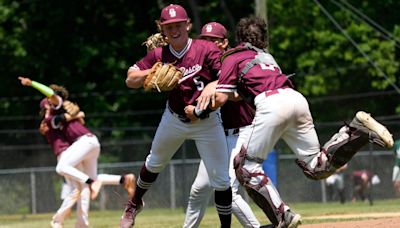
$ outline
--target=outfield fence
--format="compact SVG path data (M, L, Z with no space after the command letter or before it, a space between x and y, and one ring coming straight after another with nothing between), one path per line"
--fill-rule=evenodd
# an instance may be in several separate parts
M9 169L0 170L0 214L35 213L54 212L61 204L60 193L63 180L55 171L55 167L39 167L37 168ZM145 196L146 208L185 208L191 185L196 175L200 159L182 159L174 159L159 176L157 180ZM277 185L281 195L285 202L326 202L327 198L325 185L323 181L308 180L294 161L294 155L283 154L278 156L277 171L278 181ZM346 200L350 201L352 189L350 174L353 170L366 168L371 170L379 176L381 182L373 188L372 192L374 199L386 199L395 197L391 181L393 162L393 153L389 151L368 150L357 153L350 163L349 169L345 171L346 185ZM91 210L122 210L127 199L126 191L120 186L105 186L101 191L99 198L91 203ZM100 164L98 173L121 174L132 172L138 174L144 161Z

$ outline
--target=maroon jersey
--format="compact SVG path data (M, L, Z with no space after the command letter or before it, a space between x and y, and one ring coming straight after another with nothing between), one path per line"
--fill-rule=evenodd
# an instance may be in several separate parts
M49 130L45 133L45 137L49 145L51 146L52 150L56 157L59 155L69 147L70 145L63 136L61 132L62 131L57 130L52 128L50 123L51 119L45 119L45 123L49 126Z
M67 141L72 144L74 142L81 136L85 135L86 134L91 134L90 130L83 125L80 121L76 119L77 120L72 120L68 122L64 122L61 131Z
M374 174L370 171L366 170L357 170L355 171L354 171L352 175L355 180L361 180L363 176L366 176L368 180L372 179L373 175Z
M55 119L56 115L49 114L51 115L46 116L45 120L48 124L48 126L56 131L59 131L66 141L71 144L75 142L79 137L84 135L87 134L91 134L90 130L85 127L78 119L72 120L68 122L64 121L57 123L56 123Z
M221 63L220 64L221 50L213 43L205 40L189 39L186 47L179 53L174 50L169 45L161 48L157 48L150 52L142 59L137 62L133 67L142 70L150 69L157 61L161 61L164 63L172 63L177 67L181 69L183 73L183 77L176 88L169 93L168 98L168 103L171 109L176 113L180 115L185 116L184 108L188 105L196 105L196 99L201 93L205 86L209 83L218 79Z
M235 102L231 101L227 101L221 108L221 116L223 123L224 129L240 128L241 127L246 126L251 124L254 117L254 109L248 104L244 101L242 100Z
M80 136L91 133L90 130L85 127L78 119L72 120L68 122L64 121L60 123L55 123L54 118L57 115L63 115L65 111L62 107L63 101L61 97L59 97L60 101L59 100L59 105L56 107L52 106L52 108L50 114L46 118L47 121L50 120L50 124L51 128L60 130L63 136L67 142L71 144L77 140Z
M233 92L237 91L242 97L253 102L253 99L259 94L265 91L281 88L289 87L293 87L292 83L284 74L280 73L280 69L272 65L264 64L257 64L248 71L243 77L241 82L238 82L238 77L248 62L254 59L258 52L251 50L243 50L230 55L225 58L221 68L221 72L217 87L217 92ZM243 48L243 45L240 45L236 48Z

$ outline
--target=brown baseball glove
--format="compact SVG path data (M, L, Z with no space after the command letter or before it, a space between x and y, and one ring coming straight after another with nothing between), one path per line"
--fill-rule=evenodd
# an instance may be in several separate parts
M157 33L148 37L146 41L141 44L144 45L147 47L147 51L150 51L158 47L162 47L167 45L167 43L165 38L161 33Z
M66 113L68 113L71 117L75 117L80 111L80 109L78 105L77 104L67 100L66 99L63 103L63 107Z
M156 62L152 67L150 72L146 78L143 85L145 91L149 92L152 91L159 91L157 92L169 91L175 88L179 81L182 77L182 73L180 69L176 68L173 64L164 64L160 62Z

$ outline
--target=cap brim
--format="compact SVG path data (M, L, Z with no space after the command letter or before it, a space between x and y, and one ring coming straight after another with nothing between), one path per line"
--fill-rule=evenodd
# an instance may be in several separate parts
M226 37L217 36L219 35L209 34L201 34L200 37L202 38L207 37L211 37L223 39Z
M186 19L169 19L171 20L167 20L163 22L160 22L161 25L170 24L171 23L184 22L188 20Z

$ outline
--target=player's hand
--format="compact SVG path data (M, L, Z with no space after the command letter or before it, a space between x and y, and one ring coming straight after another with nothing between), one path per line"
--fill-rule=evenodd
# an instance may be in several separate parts
M27 86L32 86L32 82L31 79L25 77L19 76L18 78L20 81L22 85Z
M43 135L44 135L49 131L49 127L48 126L45 122L46 121L42 120L39 127L39 132Z
M194 114L194 112L195 106L191 105L189 105L185 107L184 110L186 115L191 121L192 122L197 121L198 119Z
M207 109L211 101L211 107L214 107L215 105L215 94L217 82L217 80L206 85L201 94L196 100L197 102L197 108L201 111Z

